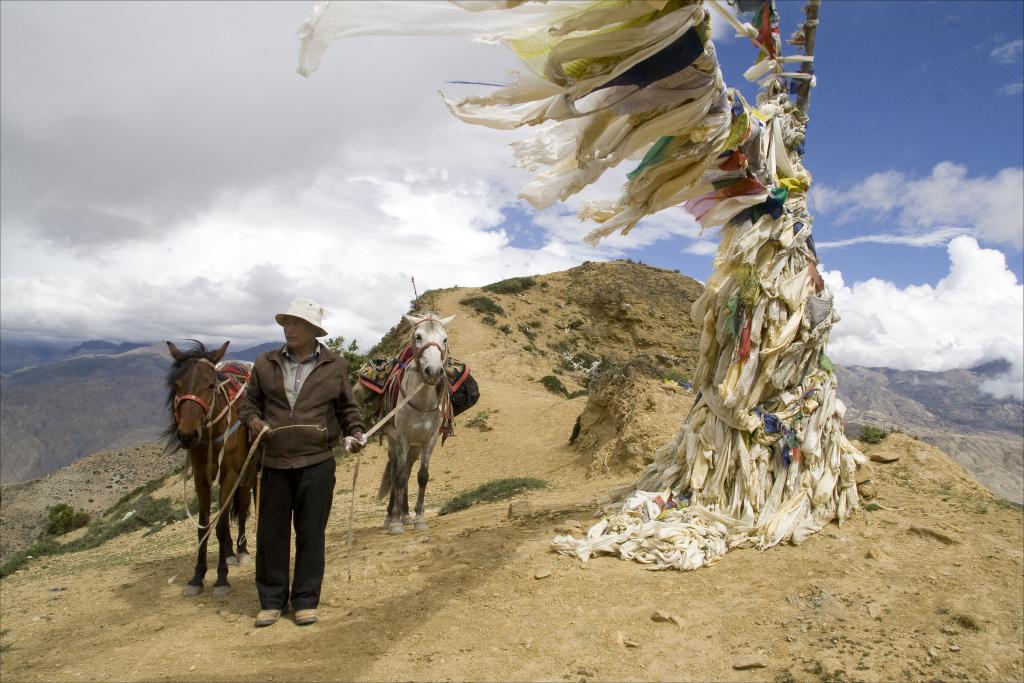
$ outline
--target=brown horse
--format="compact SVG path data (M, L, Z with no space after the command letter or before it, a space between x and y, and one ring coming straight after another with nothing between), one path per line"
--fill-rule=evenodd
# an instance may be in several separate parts
M219 477L219 510L216 525L219 554L213 597L225 598L231 589L227 578L229 564L247 564L251 559L246 548L245 525L255 484L255 459L245 466L248 453L247 430L239 423L236 403L240 393L233 400L227 389L230 378L218 372L217 365L226 352L229 342L210 352L202 343L194 341L191 348L181 351L171 341L167 344L174 362L167 376L168 395L167 404L174 421L165 432L169 446L177 445L188 450L199 507L198 534L199 546L194 575L185 587L183 595L190 598L202 592L207 565L207 541L209 533L212 482ZM238 519L237 557L231 552L232 543L229 525L231 516Z

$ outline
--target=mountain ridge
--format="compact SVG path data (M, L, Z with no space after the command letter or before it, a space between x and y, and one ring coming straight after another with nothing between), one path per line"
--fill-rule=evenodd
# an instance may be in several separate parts
M96 450L125 444L132 433L141 441L152 439L165 425L163 374L159 366L170 358L164 345L94 340L64 351L119 348L127 343L132 349L118 354L80 355L3 375L2 424L4 454L0 462L0 478L7 482L40 476ZM1024 402L993 397L979 389L984 380L1005 370L1007 364L997 360L969 369L939 373L839 366L839 392L846 400L848 433L855 437L864 424L902 429L944 449L1003 497L1018 503L1024 498ZM550 303L523 322L581 330L571 347L543 350L547 353L593 354L594 349L633 349L634 353L660 354L681 376L691 372L700 335L688 318L690 304L703 288L700 283L676 272L624 261L590 262L569 270L534 277L538 287L510 294L470 288L453 290L510 302L510 306L540 295L545 286ZM112 414L98 423L104 432L97 436L97 424L86 425L79 419L73 436L63 435L60 422L48 421L46 429L33 428L33 416L46 415L50 395L70 396L81 390L88 398L77 401L96 410L123 413L117 420ZM129 389L110 381L104 391L85 368L90 365L124 373L130 366L139 369L139 376L128 382L141 402L109 411ZM260 352L275 348L281 342L270 342L227 353L227 359L253 360ZM574 391L584 390L587 377L569 371L565 381L575 381ZM521 339L524 346L536 347L530 335L509 327L507 334ZM157 359L147 364L139 358ZM651 440L641 439L646 449Z

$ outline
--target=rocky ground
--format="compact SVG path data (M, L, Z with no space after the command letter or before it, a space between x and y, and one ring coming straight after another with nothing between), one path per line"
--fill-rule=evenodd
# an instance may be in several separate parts
M0 562L7 560L13 553L31 545L46 526L48 509L59 502L94 515L101 513L130 491L151 479L163 476L180 467L183 461L179 454L166 454L159 444L139 444L134 446L105 451L83 458L49 475L37 479L3 485L0 492Z
M428 497L429 530L391 537L380 529L384 507L372 498L387 457L382 447L371 445L363 459L356 491L355 540L350 566L345 544L354 459L340 461L328 541L327 568L319 624L299 628L287 618L266 630L253 628L257 602L251 565L232 569L233 593L225 600L180 597L194 562L194 532L187 521L121 537L93 550L36 560L0 582L2 617L0 676L4 681L71 680L367 680L700 680L761 681L1020 680L1024 671L1024 512L998 499L938 449L897 433L865 451L878 460L863 477L874 497L843 527L830 526L800 546L734 551L713 566L689 573L648 571L640 564L602 556L585 564L549 551L555 531L585 530L606 492L633 480L628 458L598 459L596 452L623 453L640 440L609 435L582 449L567 442L584 409L620 416L626 436L656 423L669 434L682 421L687 397L646 377L624 388L637 393L632 414L553 394L537 381L555 368L556 354L547 346L570 334L543 318L545 334L523 339L516 326L557 307L538 290L498 297L513 333L504 334L458 305L465 292L445 292L436 303L441 313L459 312L450 336L455 353L469 362L481 385L481 402L459 420L459 433L433 456ZM441 517L436 509L453 494L499 477L541 477L549 486L517 496L511 518L509 501L484 504ZM162 494L177 495L173 476ZM476 416L483 429L465 426ZM548 353L522 352L526 344ZM574 390L570 373L559 376Z

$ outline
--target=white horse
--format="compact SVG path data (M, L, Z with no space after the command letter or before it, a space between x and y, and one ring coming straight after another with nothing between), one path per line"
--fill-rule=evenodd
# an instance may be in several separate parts
M388 464L384 472L378 494L379 500L391 492L384 526L392 534L404 534L404 524L413 524L417 531L427 530L428 526L424 513L425 490L429 479L429 460L438 438L445 415L450 406L449 383L445 370L449 355L446 326L456 317L438 318L429 311L422 317L404 315L405 319L411 326L411 346L413 351L400 385L400 396L404 397L415 390L415 395L401 408L385 428L388 441ZM419 459L420 463L417 480L419 487L414 520L409 516L408 493L408 482L413 465Z

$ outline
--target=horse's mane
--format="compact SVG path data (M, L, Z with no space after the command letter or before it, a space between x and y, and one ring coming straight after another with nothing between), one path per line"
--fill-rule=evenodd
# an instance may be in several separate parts
M190 371L197 361L206 358L208 361L216 350L207 349L203 343L197 340L188 340L189 344L184 348L178 347L182 354L181 358L174 360L166 378L167 394L166 405L170 418L170 423L160 434L161 440L165 442L165 449L170 452L178 447L176 438L177 426L174 417L173 406L176 386L175 382L183 376L186 372Z

